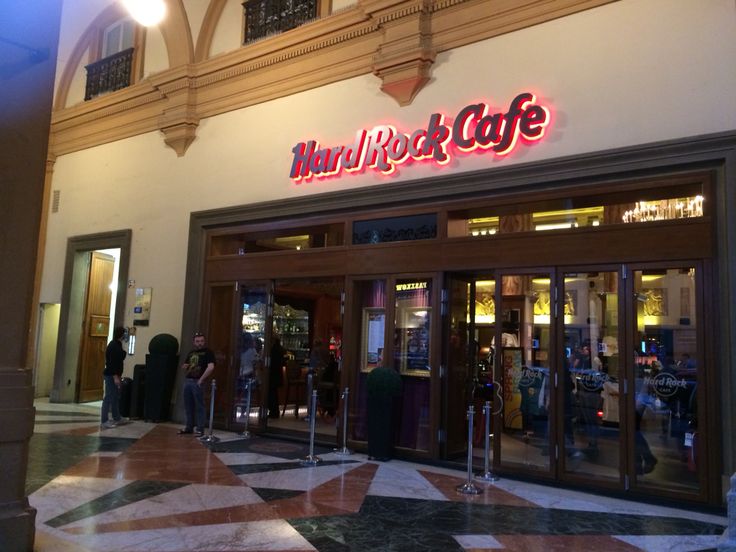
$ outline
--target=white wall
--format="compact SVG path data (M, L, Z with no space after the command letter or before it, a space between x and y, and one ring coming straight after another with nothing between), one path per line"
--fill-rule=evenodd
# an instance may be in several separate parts
M366 186L375 186L428 176L536 161L619 147L736 129L736 104L731 97L736 87L736 72L722 66L736 58L736 7L733 0L626 0L439 55L433 69L433 79L410 106L402 108L379 90L380 81L371 74L201 121L196 140L180 159L155 132L59 157L55 165L53 187L62 191L60 213L49 215L41 302L59 302L66 242L68 236L131 228L133 233L130 275L138 287L154 287L151 325L139 334L138 348L147 348L147 338L161 332L180 333L189 214L194 211ZM479 99L503 109L519 91L536 92L551 108L553 117L547 138L531 147L522 146L502 160L483 153L456 157L447 167L421 163L400 167L397 175L386 177L371 172L296 185L288 177L294 143L313 138L328 146L349 143L356 130L387 122L406 132L421 128L435 110L452 117L462 107ZM128 294L126 325L130 325L133 296Z
M210 50L209 57L222 53L237 49L242 46L243 22L243 9L241 0L228 0L218 22L214 32Z

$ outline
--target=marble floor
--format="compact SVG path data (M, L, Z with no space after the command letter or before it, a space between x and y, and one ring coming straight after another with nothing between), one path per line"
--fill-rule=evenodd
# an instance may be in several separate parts
M484 492L476 496L458 494L455 489L465 481L465 472L395 460L384 463L370 462L364 454L338 456L329 449L314 449L321 461L315 466L303 466L300 461L308 455L308 445L259 437L244 440L231 433L214 431L220 441L209 445L190 435L178 436L176 425L139 422L104 430L99 429L98 410L94 405L66 405L37 401L36 430L31 440L27 488L30 503L37 509L36 551L44 551L380 551L628 551L690 551L714 549L725 526L726 518L702 512L649 505L503 479L494 484L478 483Z

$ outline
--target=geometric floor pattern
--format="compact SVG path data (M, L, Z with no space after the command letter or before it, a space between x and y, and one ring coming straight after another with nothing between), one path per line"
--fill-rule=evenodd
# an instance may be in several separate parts
M727 522L724 517L698 511L662 507L503 479L493 484L476 483L485 491L479 496L460 495L454 489L465 480L464 472L395 460L384 463L369 461L365 455L336 456L331 450L314 449L322 460L316 467L303 467L299 461L308 454L307 445L267 438L238 439L233 433L215 433L222 440L210 448L194 437L176 435L177 425L139 422L100 431L98 409L88 405L67 405L37 401L35 432L30 443L27 489L31 505L37 509L35 551L336 551L546 551L679 551L714 550Z

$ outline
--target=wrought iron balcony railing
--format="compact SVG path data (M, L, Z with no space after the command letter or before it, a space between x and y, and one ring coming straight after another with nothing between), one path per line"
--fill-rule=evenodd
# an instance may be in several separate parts
M244 43L248 43L272 34L289 30L297 27L315 18L317 14L317 0L249 0L243 3L245 14L245 24Z
M86 66L87 74L85 97L85 101L104 93L121 89L131 85L131 78L132 64L134 48L129 48L100 60Z

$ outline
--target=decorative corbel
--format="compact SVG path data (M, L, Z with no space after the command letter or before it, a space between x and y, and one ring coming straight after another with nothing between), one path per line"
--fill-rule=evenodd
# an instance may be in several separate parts
M404 2L390 6L385 6L390 2L367 2L363 4L365 10L377 20L377 24L382 30L382 42L374 56L373 73L382 80L381 90L393 98L402 106L409 105L417 94L431 78L431 67L435 60L436 53L432 45L430 0L416 0L408 4Z
M158 126L164 136L164 142L176 152L178 157L182 157L196 137L196 133L200 118L196 109L195 92L195 80L187 71L163 82L153 84L167 100L166 106L158 120ZM150 80L155 82L155 77Z

